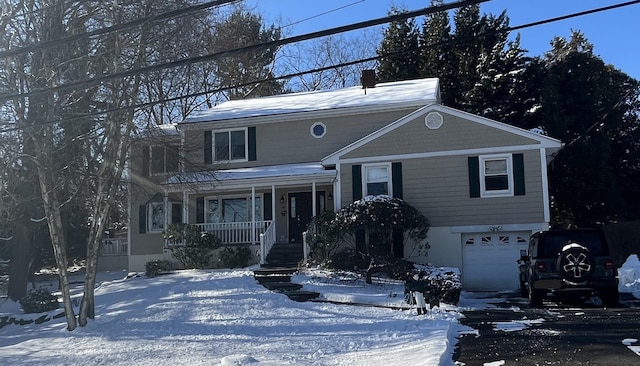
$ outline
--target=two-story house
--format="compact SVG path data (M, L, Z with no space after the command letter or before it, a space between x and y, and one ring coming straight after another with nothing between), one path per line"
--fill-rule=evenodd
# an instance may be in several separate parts
M357 87L230 101L195 114L176 125L165 126L139 140L132 151L129 238L129 270L143 270L146 261L164 258L162 231L172 222L195 223L215 233L227 244L250 245L256 253L261 234L272 242L301 243L303 231L313 216L325 210L336 210L368 195L384 194L401 198L424 213L431 223L428 241L431 247L428 256L411 260L461 268L464 287L470 289L514 289L518 287L516 261L533 231L546 229L550 220L547 169L548 160L561 146L559 140L440 105L439 79L423 79L379 84L369 88Z

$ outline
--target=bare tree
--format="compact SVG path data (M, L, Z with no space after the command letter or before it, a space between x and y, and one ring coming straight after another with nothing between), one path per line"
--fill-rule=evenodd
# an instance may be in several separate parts
M369 32L363 32L357 35L346 35L330 36L307 42L290 45L284 48L278 62L279 70L282 74L289 74L302 73L309 70L322 70L313 73L301 75L291 80L287 86L294 91L306 91L342 88L359 84L362 70L375 68L375 61L371 61L341 66L345 64L375 56L376 45L379 37Z

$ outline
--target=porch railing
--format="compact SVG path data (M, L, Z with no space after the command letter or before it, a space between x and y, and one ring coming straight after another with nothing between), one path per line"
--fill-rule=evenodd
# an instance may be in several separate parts
M275 243L275 232L274 225L269 225L265 232L260 235L260 264L266 264L266 258Z
M103 240L100 249L100 256L115 256L128 255L128 238L107 238Z
M210 232L219 238L223 244L258 244L260 239L260 235L264 233L271 227L272 221L270 220L263 220L265 221L247 222L213 223L195 224L198 226L204 231Z

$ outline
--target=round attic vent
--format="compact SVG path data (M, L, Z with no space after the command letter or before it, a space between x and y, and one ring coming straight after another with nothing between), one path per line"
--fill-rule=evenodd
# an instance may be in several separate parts
M440 113L436 112L430 112L425 118L425 125L430 129L439 129L443 124L443 117Z
M310 131L312 136L316 138L323 138L326 133L326 126L321 122L315 122L311 127Z

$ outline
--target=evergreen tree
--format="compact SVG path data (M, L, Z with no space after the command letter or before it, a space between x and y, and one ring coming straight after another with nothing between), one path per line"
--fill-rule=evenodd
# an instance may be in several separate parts
M382 82L406 80L420 78L418 31L414 18L406 20L391 22L388 27L384 30L383 39L381 44L377 51L378 56L380 56L377 71L377 78ZM392 7L388 15L401 14L404 10Z
M452 39L450 23L448 13L444 12L429 13L425 18L419 38L420 56L420 77L435 77L440 78L441 88L444 92L443 99L443 104L448 104L449 100L444 100L447 91L455 89L457 73L454 67L455 63L455 57L451 44ZM432 0L431 6L438 6L444 4L443 0Z
M639 217L637 183L630 183L629 178L638 177L638 153L632 149L637 146L638 112L637 96L640 92L637 81L610 66L605 65L601 59L593 54L593 47L580 32L573 32L570 41L558 37L552 41L552 50L545 54L544 61L546 72L541 89L541 99L540 123L550 135L563 141L566 145L555 158L549 169L550 186L555 222L559 224L571 223L580 226L588 226Z
M241 8L237 8L225 19L214 26L213 31L214 37L210 38L212 42L210 46L213 52L218 52L272 41L280 39L281 35L280 29L274 26L264 27L262 17ZM216 75L221 86L225 87L259 81L273 77L272 67L277 49L266 49L233 55L215 61L216 67ZM283 85L276 81L265 81L249 85L231 88L225 93L228 99L239 99L279 94L283 93Z

